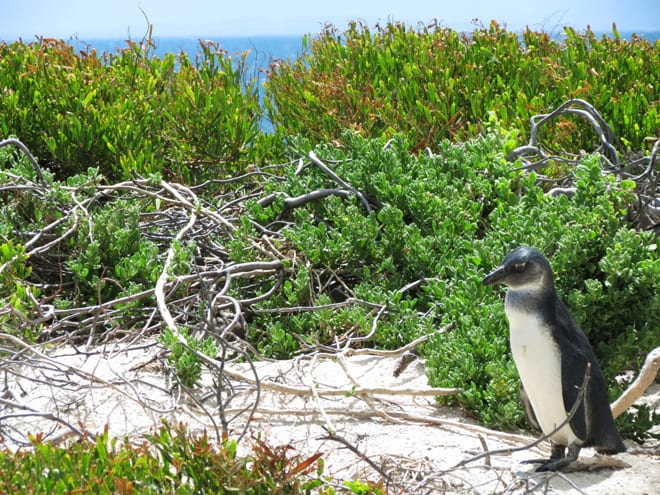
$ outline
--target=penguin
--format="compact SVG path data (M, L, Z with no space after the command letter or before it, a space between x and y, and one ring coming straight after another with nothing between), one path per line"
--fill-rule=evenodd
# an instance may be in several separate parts
M577 460L581 447L594 447L598 453L612 455L626 450L615 424L609 402L606 383L594 352L587 338L571 316L568 309L558 296L554 286L552 269L547 259L537 250L529 247L520 247L507 254L502 264L482 280L483 285L505 284L508 288L505 298L505 312L509 323L511 352L521 380L521 397L527 418L531 425L548 435L565 421L576 401L590 362L590 377L581 403L570 421L550 436L551 448L551 459L531 460L525 462L542 464L535 471L555 471Z

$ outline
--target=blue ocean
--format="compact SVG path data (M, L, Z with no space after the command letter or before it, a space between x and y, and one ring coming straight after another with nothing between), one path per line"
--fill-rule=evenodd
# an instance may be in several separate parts
M228 55L237 57L244 52L248 52L247 61L249 69L266 69L273 60L280 59L284 60L297 58L303 52L303 37L296 35L291 36L266 36L217 38L209 37L205 38L183 37L155 37L151 39L156 46L151 53L155 56L160 57L167 53L179 53L183 51L193 60L200 50L199 41L211 41L218 44L219 48L226 50ZM114 38L108 39L71 40L69 43L75 47L81 49L88 47L96 49L97 53L108 52L114 52L128 45L125 39Z

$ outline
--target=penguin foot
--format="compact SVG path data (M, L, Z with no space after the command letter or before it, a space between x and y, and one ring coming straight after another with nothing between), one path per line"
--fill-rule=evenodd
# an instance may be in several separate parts
M535 469L535 472L550 472L557 471L567 466L578 459L572 458L570 456L559 459L552 459L546 460L542 465Z
M568 465L576 460L575 458L567 457L555 459L552 458L548 459L532 459L521 461L522 464L542 464L533 471L537 472L545 472L556 471Z
M544 459L538 458L540 459L529 459L521 461L519 462L522 464L545 464L549 462L553 461L553 459Z
M568 455L565 455L565 447L561 445L552 443L551 455L550 459L533 459L522 461L525 464L542 464L534 470L537 472L547 472L556 471L568 465L577 460L581 448L575 445L568 446Z

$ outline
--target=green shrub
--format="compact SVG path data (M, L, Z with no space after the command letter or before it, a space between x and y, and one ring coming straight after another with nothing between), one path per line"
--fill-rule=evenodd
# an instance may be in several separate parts
M217 352L217 343L211 336L203 340L197 337L191 336L187 328L178 329L186 342L187 347L182 344L170 329L166 329L159 337L158 341L170 351L168 355L168 362L172 370L177 381L181 383L184 387L192 388L198 385L201 378L202 368L202 362L196 354L197 351L215 359Z
M624 143L635 151L643 148L646 136L657 136L660 129L657 86L660 82L658 41L653 44L634 36L631 41L621 40L618 36L597 38L591 30L579 33L569 26L562 41L552 40L547 33L527 30L520 35L493 24L464 34L435 25L414 29L399 23L389 23L372 29L354 22L343 34L331 27L313 38L305 38L306 50L298 59L274 66L266 83L266 107L269 117L282 135L303 135L315 142L327 142L340 139L343 129L351 129L367 137L391 136L398 132L406 133L413 149L434 148L443 139L463 140L476 135L488 119L488 112L495 112L506 128L529 131L529 120L532 115L549 112L568 99L581 98L591 102L601 113ZM558 148L591 150L599 140L589 128L571 117L566 117L553 133L548 142Z
M281 201L265 206L253 201L248 211L269 229L280 230L282 251L296 251L296 262L290 266L290 276L281 293L263 304L267 307L302 307L338 304L334 311L299 311L257 314L251 326L251 339L261 343L261 350L282 357L295 351L297 343L341 343L349 336L368 335L377 315L372 305L342 304L354 300L385 305L387 311L380 315L370 345L393 348L451 322L455 325L450 332L433 337L424 347L431 385L465 388L456 400L466 411L488 425L506 428L522 425L523 417L519 404L517 371L511 360L501 294L481 285L481 279L509 250L520 245L536 246L549 257L555 270L558 289L594 345L614 391L614 376L624 370L637 369L647 352L658 344L658 256L653 235L629 230L625 208L632 196L631 184L601 173L598 156L586 156L575 170L577 191L572 197L545 195L534 174L523 175L502 158L512 137L495 130L490 135L457 145L442 141L435 156L411 154L407 140L398 136L386 145L384 140L365 140L352 133L342 134L343 148L321 145L314 152L343 180L372 199L370 210L353 194L345 198L333 195L291 210L282 209L285 197L298 197L308 192L338 186L324 171L311 165L302 170L284 169L284 179L265 183L265 194L278 193ZM296 155L305 155L311 148L305 140L292 140ZM403 293L399 290L423 277L427 283Z
M515 245L533 245L550 257L560 293L593 343L615 394L614 375L638 367L647 350L659 345L658 253L654 236L630 230L625 211L635 185L603 174L596 156L585 155L573 172L577 189L573 196L546 196L533 173L525 175L503 159L516 145L532 114L544 112L574 95L592 100L628 146L640 149L643 137L657 132L657 47L636 38L630 42L567 31L563 44L528 30L520 38L494 24L465 36L437 26L416 31L394 23L373 31L353 24L342 36L329 29L310 43L308 54L272 70L265 101L277 134L266 138L257 128L260 110L254 81L243 81L241 69L213 45L201 44L201 54L194 64L184 56L150 57L148 40L112 54L75 53L65 44L51 40L0 45L0 133L18 133L62 178L44 168L42 181L28 162L0 149L2 188L0 195L0 286L2 301L25 311L42 286L53 292L56 307L88 305L152 288L161 271L161 258L177 226L168 221L145 228L146 218L160 216L158 193L131 197L129 183L113 190L99 187L105 176L128 177L136 173L193 180L243 171L248 160L274 152L296 160L314 151L350 188L343 187L318 165L276 167L277 176L250 169L249 179L215 183L201 203L226 207L226 190L249 194L232 198L237 230L222 244L222 262L261 259L260 238L264 232L283 260L286 276L280 291L246 309L246 337L264 355L281 358L320 344L345 344L349 338L370 336L365 345L393 348L451 322L453 330L434 337L422 347L432 385L465 388L455 402L487 425L509 428L522 424L516 372L509 354L501 292L481 286L480 279ZM201 369L185 348L170 340L172 364L183 384L195 385ZM549 138L551 147L588 148L594 136L574 132L580 126L566 119ZM48 238L62 237L55 252L25 258L24 242L49 224ZM195 244L177 244L171 275L189 272ZM126 302L101 323L130 322L138 302ZM622 420L633 437L656 419L643 415ZM286 200L325 190L323 196L290 208ZM239 280L230 292L244 287L256 295L264 287ZM457 145L454 141L475 135L485 125L490 132ZM205 343L188 341L197 350Z
M150 38L138 43L129 41L126 47L116 52L99 54L89 49L77 53L73 47L60 40L42 39L32 43L0 43L0 108L0 136L17 135L44 164L67 176L83 172L90 166L98 167L106 177L125 178L162 172L163 176L187 181L222 176L242 168L248 160L247 156L264 140L260 127L261 109L256 78L248 79L244 56L233 58L212 42L200 42L200 51L194 61L185 54L167 54L162 59L152 55Z
M174 428L165 423L156 434L146 435L142 444L134 445L127 438L121 445L114 439L109 439L107 431L92 441L79 441L65 447L57 447L38 436L32 438L32 448L12 453L6 450L0 451L0 493L43 494L93 493L98 494L155 494L166 493L189 494L215 493L276 494L305 494L316 488L319 493L332 493L328 487L324 489L322 476L323 464L318 453L306 458L291 454L291 446L273 447L256 437L252 439L252 452L243 458L238 455L236 441L224 440L218 445L208 439L206 433L196 436L190 435L182 425Z

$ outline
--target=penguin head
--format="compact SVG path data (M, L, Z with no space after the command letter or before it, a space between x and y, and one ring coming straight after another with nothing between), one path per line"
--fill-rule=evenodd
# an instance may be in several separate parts
M512 289L542 289L552 285L552 270L549 262L540 252L535 249L527 247L520 247L508 253L500 266L482 280L483 285L503 284Z

